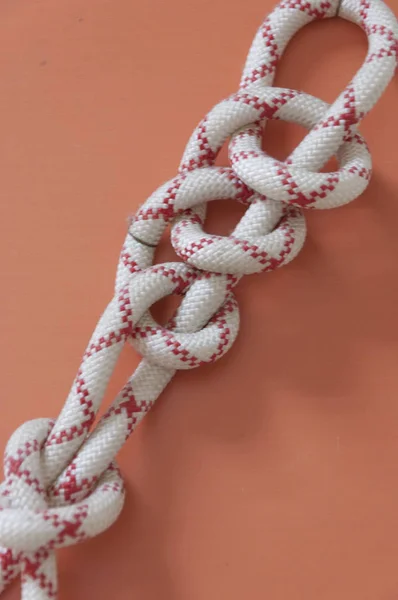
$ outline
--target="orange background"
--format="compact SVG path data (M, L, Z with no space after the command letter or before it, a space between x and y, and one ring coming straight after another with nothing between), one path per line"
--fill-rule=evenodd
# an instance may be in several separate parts
M267 275L247 277L236 290L241 309L241 333L231 352L217 364L178 375L118 457L129 492L120 521L100 538L59 552L61 599L216 600L220 599L395 600L398 594L398 318L398 203L397 120L398 88L396 79L361 127L373 153L375 174L365 195L351 205L331 211L308 213L309 236L303 251L291 265ZM1 183L0 254L1 448L20 422L40 416L55 416L60 410L96 320L110 298L118 255L126 230L126 220L158 185L175 174L184 145L197 122L212 106L237 88L241 69L255 31L274 4L268 0L178 0L133 2L129 0L2 0L0 10L0 163ZM365 35L354 25L335 19L307 26L289 46L278 72L277 85L300 88L331 102L363 62L367 47ZM271 122L266 133L265 148L282 159L305 133L299 127ZM211 206L208 231L227 234L244 210L227 199ZM107 403L139 361L133 349L126 348L112 382ZM18 584L5 593L6 600L19 598ZM164 246L158 259L172 259L172 249ZM398 0L389 3L398 12Z

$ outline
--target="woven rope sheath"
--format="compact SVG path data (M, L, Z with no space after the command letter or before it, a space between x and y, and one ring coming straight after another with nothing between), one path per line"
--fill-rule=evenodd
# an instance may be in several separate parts
M395 17L381 0L328 0L283 0L265 20L255 37L246 62L238 92L215 106L198 125L187 144L177 175L154 192L132 219L120 256L114 295L92 335L66 402L57 420L39 419L25 423L10 438L4 456L5 479L0 488L0 589L21 573L23 600L46 600L57 597L55 550L101 533L117 519L124 502L123 481L113 458L177 371L216 361L230 349L239 330L239 312L233 289L243 275L272 270L293 260L305 242L306 228L303 208L332 208L349 202L363 193L371 176L371 158L365 141L356 126L378 100L397 67L398 25ZM362 27L368 37L369 48L365 63L332 105L298 91L271 87L278 62L288 42L301 27L314 20L334 17L338 14ZM277 161L263 152L261 145L266 119L281 119L301 124L311 130L285 162ZM97 426L93 429L94 420L122 347L128 340L144 358ZM230 237L223 237L203 232L207 202L228 197L244 203L248 209ZM160 298L175 293L183 295L180 308L165 328L156 323L149 309ZM182 262L153 265L155 249L169 223L173 245ZM230 168L214 166L219 150L229 137ZM320 173L320 168L335 154L340 168L334 173Z

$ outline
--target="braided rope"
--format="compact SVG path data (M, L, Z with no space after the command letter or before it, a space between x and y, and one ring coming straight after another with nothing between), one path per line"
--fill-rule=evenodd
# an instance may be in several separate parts
M216 361L228 351L238 334L239 312L233 289L243 275L272 270L289 262L296 256L305 242L306 224L302 208L329 208L346 204L363 193L371 176L371 158L365 141L356 128L379 98L395 72L398 50L398 25L393 13L379 0L282 0L259 28L249 52L238 92L215 106L195 129L185 150L177 176L155 191L132 219L119 259L114 296L94 331L64 407L57 420L39 419L25 423L13 434L6 448L4 460L5 479L0 488L0 590L21 573L23 600L48 600L57 596L55 549L92 537L109 527L117 518L124 503L124 487L114 457L177 371ZM359 25L368 36L369 48L366 61L347 87L332 105L298 91L271 87L278 62L288 42L301 27L314 20L334 17L338 15ZM285 162L275 160L260 149L266 119L280 119L301 124L311 130ZM121 349L128 340L144 358L94 430L92 426ZM235 199L249 207L230 237L206 234L203 229L207 202L225 198ZM165 328L155 322L149 310L156 301L172 293L183 295L181 307ZM172 244L182 262L153 265L154 253L164 231L170 223ZM230 168L214 166L218 151L229 137ZM318 172L334 154L338 158L339 169L331 174Z

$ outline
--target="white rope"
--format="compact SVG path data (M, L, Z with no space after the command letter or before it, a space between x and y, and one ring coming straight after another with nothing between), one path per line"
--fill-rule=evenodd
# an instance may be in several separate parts
M15 432L7 445L4 462L5 480L0 487L0 581L1 590L20 572L22 576L22 596L24 600L48 600L57 596L55 549L95 536L115 522L124 502L123 482L113 458L179 368L188 369L217 360L232 346L239 329L239 312L233 289L243 275L272 270L291 261L302 248L307 230L302 208L330 208L350 202L364 191L371 175L371 159L366 143L357 130L358 124L377 101L393 75L397 64L398 26L395 17L381 0L318 0L283 0L264 22L255 37L244 68L239 91L213 108L196 128L185 150L178 175L153 193L133 218L120 256L114 296L95 329L66 402L57 420L40 419L26 423ZM369 51L363 66L332 106L298 91L271 87L280 57L292 36L303 26L313 20L333 17L337 14L361 26L369 38ZM310 131L285 162L274 160L260 148L266 119L281 119L305 125ZM96 428L92 426L122 347L128 341L145 357ZM248 209L230 237L206 234L203 229L207 202L227 197L244 203ZM184 295L175 317L164 328L155 322L149 311L154 302L172 293ZM153 265L154 252L168 224L172 224L172 244L183 262ZM213 166L219 150L229 137L230 169ZM335 173L319 173L321 167L335 154L340 167Z

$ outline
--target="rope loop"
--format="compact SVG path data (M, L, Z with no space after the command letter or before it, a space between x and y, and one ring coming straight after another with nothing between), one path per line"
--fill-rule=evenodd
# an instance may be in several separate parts
M274 160L261 151L261 140L259 135L253 135L251 126L244 128L233 136L230 146L230 157L234 171L251 189L277 200L308 208L332 208L351 201L363 192L370 178L371 162L365 142L357 133L357 126L375 104L394 74L397 65L398 43L398 29L395 17L388 7L380 0L343 0L339 2L305 2L301 0L284 0L274 10L259 29L251 47L241 79L242 96L249 102L253 103L259 91L272 84L276 67L287 44L295 33L310 20L334 16L338 10L339 16L360 26L368 37L368 52L364 63L348 85L331 106L324 105L323 112L320 104L292 91L283 91L288 95L287 106L281 115L264 114L264 118L282 118L309 127L310 131L285 163ZM337 173L323 174L318 172L334 154L341 160L341 168ZM316 115L311 119L312 109Z
M79 502L65 502L60 506L54 507L47 493L48 483L42 459L45 443L54 423L48 419L37 419L25 423L12 435L7 445L4 458L5 479L0 488L0 545L7 549L1 564L2 568L1 576L4 584L20 568L23 582L23 593L28 597L42 596L44 591L48 597L55 597L57 587L54 549L74 544L99 534L110 526L117 518L122 508L124 500L124 484L115 463L111 463L98 480L94 489L85 499Z
M250 124L241 128L233 134L229 147L229 156L235 173L259 193L275 200L299 207L324 209L337 207L349 203L363 193L370 180L372 163L370 154L364 138L352 127L347 125L344 136L337 150L336 156L339 164L339 170L335 172L318 172L320 160L324 164L335 153L326 146L335 147L335 135L327 136L322 144L314 146L308 151L300 144L285 162L276 160L261 150L263 126L254 127ZM296 123L313 131L318 129L323 132L322 117L329 111L329 105L314 97L298 92L277 110L267 117ZM260 104L260 96L255 96L244 93L243 102ZM281 94L286 94L285 90L281 90ZM270 88L275 92L278 88ZM266 92L261 90L266 97Z

